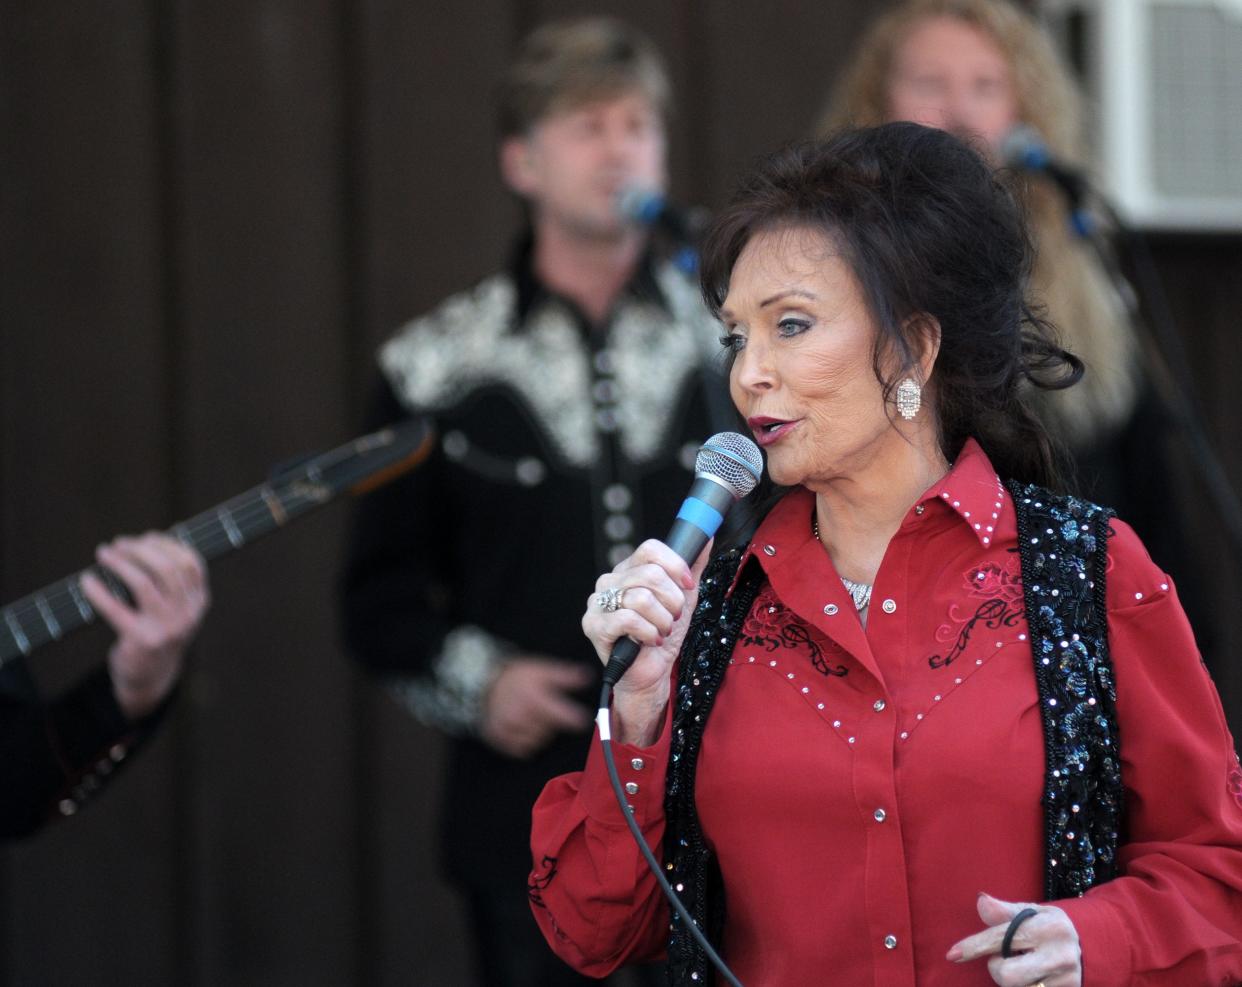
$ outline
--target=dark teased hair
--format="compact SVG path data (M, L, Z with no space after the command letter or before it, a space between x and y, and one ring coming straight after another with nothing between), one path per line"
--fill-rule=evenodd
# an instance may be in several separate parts
M820 231L842 255L860 285L878 331L872 365L887 397L917 361L919 316L932 315L940 324L940 348L929 383L945 457L952 462L968 437L976 438L1002 477L1058 488L1062 486L1056 444L1028 405L1027 388L1061 389L1079 381L1083 363L1058 345L1052 327L1029 309L1024 299L1033 252L1019 207L978 153L949 133L911 123L892 123L877 127L845 130L822 141L794 144L766 157L741 177L728 206L717 216L704 243L701 266L702 291L709 309L719 315L735 262L750 239L759 232L794 227ZM883 366L898 368L886 378Z

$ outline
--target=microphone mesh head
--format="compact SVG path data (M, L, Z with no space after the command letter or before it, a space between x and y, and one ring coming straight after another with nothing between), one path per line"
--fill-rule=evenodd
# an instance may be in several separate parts
M1020 124L1010 128L1001 141L999 150L1002 160L1011 167L1039 171L1049 163L1049 150L1037 131L1029 125Z
M639 186L627 186L620 191L616 198L617 215L625 221L642 225L652 225L658 220L665 206L664 196L657 191Z
M731 489L739 499L750 493L758 483L763 469L762 457L756 444L748 438L734 432L721 432L706 441L696 456L695 475L709 475L721 481Z

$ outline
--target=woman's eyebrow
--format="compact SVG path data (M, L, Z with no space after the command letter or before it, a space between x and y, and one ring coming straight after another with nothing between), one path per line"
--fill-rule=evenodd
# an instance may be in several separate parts
M811 300L818 300L819 296L812 292L802 289L791 288L783 290L759 302L759 308L763 308L788 297L799 297ZM719 312L719 320L726 321L732 319L733 315L728 307L722 306Z
M811 300L818 300L818 296L812 292L801 289L792 288L781 291L767 298L760 302L759 307L762 308L788 297L799 297Z

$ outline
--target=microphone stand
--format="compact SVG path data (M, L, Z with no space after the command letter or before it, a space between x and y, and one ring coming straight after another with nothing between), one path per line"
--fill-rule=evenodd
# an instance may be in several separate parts
M1242 553L1242 504L1227 475L1203 424L1202 416L1191 396L1192 376L1163 286L1144 237L1124 221L1106 196L1080 176L1076 176L1077 188L1071 189L1055 175L1050 175L1066 195L1070 208L1072 230L1090 245L1124 306L1127 318L1138 336L1140 358L1162 406L1187 441L1193 462L1237 551ZM1083 200L1088 194L1105 216L1117 240L1127 248L1141 287L1145 290L1140 295L1125 274L1111 240L1083 206ZM1144 317L1144 301L1150 317Z

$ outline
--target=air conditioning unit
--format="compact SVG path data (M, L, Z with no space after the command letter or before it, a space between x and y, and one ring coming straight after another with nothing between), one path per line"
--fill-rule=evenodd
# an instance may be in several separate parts
M1040 6L1042 16L1080 72L1091 102L1096 173L1102 186L1131 224L1149 229L1242 231L1242 0L1046 0Z

